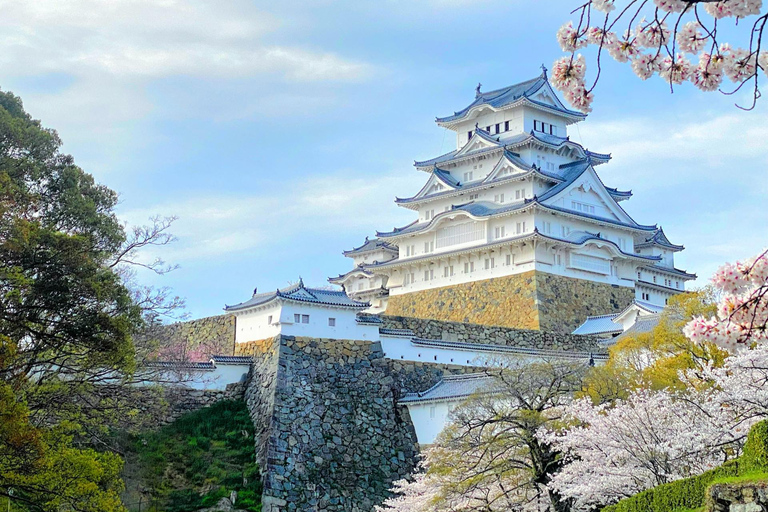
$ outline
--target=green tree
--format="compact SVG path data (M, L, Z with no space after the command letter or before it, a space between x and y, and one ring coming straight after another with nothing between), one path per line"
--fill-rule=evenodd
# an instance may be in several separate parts
M697 316L711 317L715 310L715 299L711 290L705 290L680 294L669 299L669 305L663 312L657 326L651 331L624 338L609 349L611 357L605 365L593 368L585 380L582 396L590 396L595 403L603 403L626 397L634 389L641 388L657 390L668 388L682 390L687 386L680 378L680 371L694 370L710 363L721 365L727 355L725 351L710 343L701 344L690 341L683 333L683 328L688 321Z
M60 152L61 141L55 131L45 128L25 112L20 98L0 90L0 421L0 494L14 488L13 501L31 510L121 511L118 495L121 460L113 454L95 451L91 445L117 417L127 418L122 383L135 372L137 351L131 337L142 325L143 313L179 303L165 292L129 287L131 272L127 270L137 250L147 245L168 243L173 238L165 232L170 221L156 219L153 227L135 230L128 236L114 213L118 194L101 185L74 163L73 157ZM162 273L162 262L153 262L149 267Z

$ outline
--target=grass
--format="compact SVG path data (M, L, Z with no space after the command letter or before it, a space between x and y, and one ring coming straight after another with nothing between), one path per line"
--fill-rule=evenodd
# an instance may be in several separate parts
M245 404L240 401L221 401L209 407L185 415L174 422L158 430L131 437L129 441L130 458L137 467L135 471L143 487L149 490L155 503L161 503L157 508L158 512L190 512L216 504L223 497L228 497L231 491L237 491L236 508L255 512L260 511L261 487L255 453L252 424Z

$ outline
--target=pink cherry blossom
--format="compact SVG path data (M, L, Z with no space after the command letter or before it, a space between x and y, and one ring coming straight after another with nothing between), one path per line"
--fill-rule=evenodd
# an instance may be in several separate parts
M635 74L640 78L644 80L648 79L655 73L659 71L659 60L655 55L643 54L638 54L632 61L632 68Z
M592 5L596 10L603 12L607 14L614 10L615 8L614 0L593 0Z
M685 326L684 332L693 342L712 342L732 352L756 342L763 343L768 341L768 264L768 254L763 254L741 262L723 265L713 276L712 283L721 292L722 297L718 304L717 316L707 319L700 317L694 319Z
M580 40L578 33L573 27L573 23L569 21L560 28L557 33L557 38L562 50L566 52L573 52L580 48L586 47L587 43L585 40Z
M753 76L756 72L757 60L756 55L744 49L740 48L731 49L726 47L728 51L724 52L724 71L726 76L733 82L741 82Z
M691 75L693 67L689 60L682 55L677 55L674 61L669 57L664 58L661 63L659 74L665 81L675 84L680 84L687 80Z
M615 44L608 48L609 53L617 62L626 62L635 58L639 53L639 48L634 39L627 38L617 41Z
M638 47L657 48L664 44L670 40L670 32L665 22L660 23L653 21L647 24L644 18L638 26L635 31Z
M677 33L676 40L679 49L688 53L698 53L703 49L708 39L701 32L699 23L695 21L692 21L685 24Z
M655 5L660 9L666 12L681 12L687 8L689 4L681 0L654 0Z

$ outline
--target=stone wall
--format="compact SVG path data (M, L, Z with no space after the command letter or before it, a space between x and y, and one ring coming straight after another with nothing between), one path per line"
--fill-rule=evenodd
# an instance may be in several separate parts
M539 330L550 332L571 332L585 320L587 316L599 315L620 312L635 299L635 289L577 279L568 278L542 272L538 272L536 276L536 287L540 321Z
M137 420L126 418L123 427L129 430L154 429L172 422L184 414L204 408L222 400L243 400L246 387L246 383L233 383L227 385L224 390L203 390L193 389L183 386L156 386L131 388L130 391L136 395L132 398L138 405L140 413Z
M157 342L160 359L176 359L203 360L213 355L232 355L235 343L235 316L226 314L208 317L165 325L160 324L150 327L140 337Z
M710 486L707 492L707 504L706 508L707 512L760 512L768 510L768 481L749 481L745 482L726 484L717 484Z
M634 297L634 289L578 279L564 277L537 271L530 271L525 273L392 296L388 298L386 315L432 319L562 333L570 333L589 316L618 312L631 302Z
M399 316L381 315L382 327L394 329L411 329L417 337L484 344L523 347L542 349L599 352L605 351L599 346L599 337L568 334L560 334L547 331L516 329L507 327L483 325Z
M268 430L260 433L258 452L263 473L264 491L262 504L264 512L301 511L368 512L385 498L393 481L403 478L413 470L418 450L415 432L407 414L396 405L400 390L378 343L367 341L333 340L279 336L263 359L254 366L254 376L246 393L254 421L268 426Z

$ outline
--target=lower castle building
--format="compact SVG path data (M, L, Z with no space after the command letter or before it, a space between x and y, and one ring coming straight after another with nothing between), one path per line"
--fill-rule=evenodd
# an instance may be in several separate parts
M414 163L417 170L427 174L426 184L414 196L396 199L396 205L413 210L418 218L406 226L380 232L359 247L343 253L354 261L354 269L328 281L341 286L352 298L370 302L370 312L570 333L590 315L618 313L635 300L663 306L669 297L685 290L685 283L697 277L675 267L674 255L684 247L670 242L660 227L638 223L619 205L633 194L604 185L595 168L610 161L610 155L593 152L570 140L567 127L585 119L585 114L567 109L554 93L545 71L537 78L497 90L477 93L473 103L452 115L437 119L437 124L456 133L456 149L438 157Z

